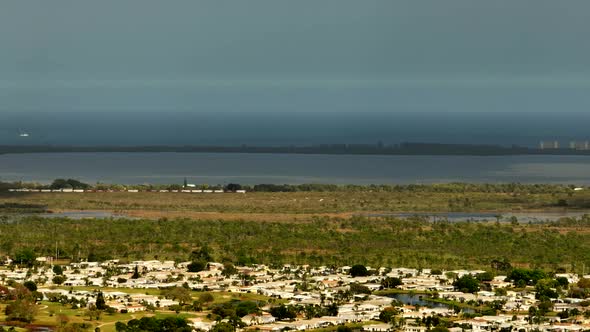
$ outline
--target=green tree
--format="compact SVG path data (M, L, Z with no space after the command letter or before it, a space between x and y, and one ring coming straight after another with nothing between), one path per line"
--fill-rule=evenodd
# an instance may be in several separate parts
M567 287L569 284L569 280L565 277L557 277L556 280L559 285L559 286L563 287Z
M559 287L558 282L549 278L538 280L535 286L535 296L537 299L550 298L558 298L559 294L555 288Z
M296 309L292 306L286 306L283 304L279 305L281 306L274 307L270 309L270 311L271 315L275 317L279 320L287 320L285 319L291 320L296 318L297 317L297 313Z
M379 316L380 320L386 323L393 323L395 319L395 317L398 313L397 309L393 307L385 307L381 312Z
M334 317L338 316L338 306L336 303L332 303L326 307L326 313L325 311L326 316L330 316Z
M23 265L28 267L32 267L36 262L36 256L32 249L28 248L24 248L16 253L15 256L14 262L17 264Z
M137 265L135 265L134 270L134 271L131 277L132 279L136 279L140 278L139 270Z
M74 179L55 179L50 186L50 189L89 189L91 186L87 184Z
M64 179L56 179L51 183L50 188L51 189L69 189L73 187L68 183L68 181Z
M161 294L165 297L173 300L177 300L180 304L181 305L192 302L192 298L189 290L185 288L181 287L173 287L166 289L162 290Z
M36 304L32 301L25 299L18 299L6 305L5 312L8 321L20 321L28 323L32 322L38 310Z
M67 278L61 275L56 275L52 278L52 282L57 285L60 285L64 283L67 279Z
M229 277L238 273L238 271L235 267L231 262L228 262L224 263L224 268L222 272L222 275Z
M353 265L350 270L350 274L353 278L355 277L364 276L368 276L369 274L369 272L365 266L360 264L356 264L358 265Z
M541 320L542 315L540 313L537 307L533 306L530 306L528 312L528 320L530 324L539 324Z
M242 317L248 314L256 313L260 313L259 307L257 303L253 301L240 301L235 307L235 312L238 317Z
M363 285L356 283L351 283L349 287L350 287L350 292L353 294L371 294L371 290L367 287Z
M33 292L37 291L37 287L36 282L28 280L30 281L25 281L23 284L24 288L25 286L29 291Z
M547 278L546 273L541 270L537 269L532 270L530 269L518 268L513 270L507 275L508 279L512 281L516 284L535 285L537 281L542 279Z
M104 296L102 292L98 292L98 293L96 297L95 305L98 310L105 310L107 307L106 302L104 298Z
M219 323L218 323L209 331L214 332L234 332L237 330L236 329L232 324L225 322L221 322Z
M212 261L211 251L209 247L207 245L203 245L197 250L192 251L190 259L192 260L190 261L199 261L199 260L203 261L208 262Z
M463 292L470 293L474 293L478 291L480 285L478 280L472 276L468 274L457 279L453 284L454 287Z
M476 279L477 279L482 282L488 282L493 280L494 276L494 274L490 272L485 272L476 275Z
M192 261L187 267L188 272L198 272L202 271L206 268L207 264L205 261L201 260L196 260L198 261Z
M63 269L61 265L54 265L52 269L54 273L54 274L59 275L63 275Z
M230 183L225 188L226 191L229 191L234 192L242 189L242 186L240 184Z
M543 316L549 312L552 311L553 307L553 303L549 300L542 300L538 305L539 313L542 317Z
M496 269L496 273L500 271L506 271L510 270L512 266L511 265L507 259L499 260L495 259L491 261L491 266L495 271Z
M133 319L126 323L118 322L114 325L117 332L159 332L163 331L178 332L192 332L193 330L186 319L179 317L168 317L161 319L154 317L143 317L140 319Z
M204 303L210 303L214 301L214 296L210 293L206 292L199 295L199 302Z
M449 329L443 326L437 326L433 328L429 331L432 332L449 332Z
M394 277L387 277L381 281L381 286L386 289L394 288L403 284L402 280L400 278Z

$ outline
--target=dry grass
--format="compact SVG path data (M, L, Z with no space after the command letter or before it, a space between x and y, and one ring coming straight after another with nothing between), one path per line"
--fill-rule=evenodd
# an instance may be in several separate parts
M477 192L455 193L413 192L367 192L316 192L221 194L155 193L86 193L82 194L68 193L21 193L0 195L0 204L5 203L35 204L47 206L49 210L57 212L72 211L104 211L118 213L135 217L155 219L164 218L174 219L179 218L204 219L268 221L276 222L311 221L315 217L333 217L347 219L359 213L402 212L437 212L460 211L494 212L521 211L542 211L553 210L552 205L560 198L547 194L528 195L516 197L505 193L489 193ZM468 206L457 206L466 199L470 202Z

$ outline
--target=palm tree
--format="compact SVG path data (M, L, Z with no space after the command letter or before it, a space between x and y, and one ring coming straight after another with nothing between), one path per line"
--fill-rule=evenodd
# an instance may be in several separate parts
M398 319L398 326L401 328L403 328L406 324L407 323L406 318L404 318L403 316Z

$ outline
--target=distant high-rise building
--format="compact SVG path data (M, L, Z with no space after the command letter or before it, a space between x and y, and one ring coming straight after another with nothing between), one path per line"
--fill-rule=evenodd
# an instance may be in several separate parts
M559 149L559 142L557 141L541 141L540 144L540 149Z
M571 141L570 144L570 149L579 150L590 150L590 142L588 141Z

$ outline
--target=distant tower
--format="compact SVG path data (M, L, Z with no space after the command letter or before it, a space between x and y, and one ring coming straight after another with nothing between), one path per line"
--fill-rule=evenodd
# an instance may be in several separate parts
M556 141L541 141L539 146L541 150L546 149L559 149L559 141L555 140ZM571 146L571 143L570 144Z
M589 141L574 141L570 142L570 148L576 150L588 150L590 149L590 145Z
M188 183L187 180L186 176L184 179L183 187L186 188Z

